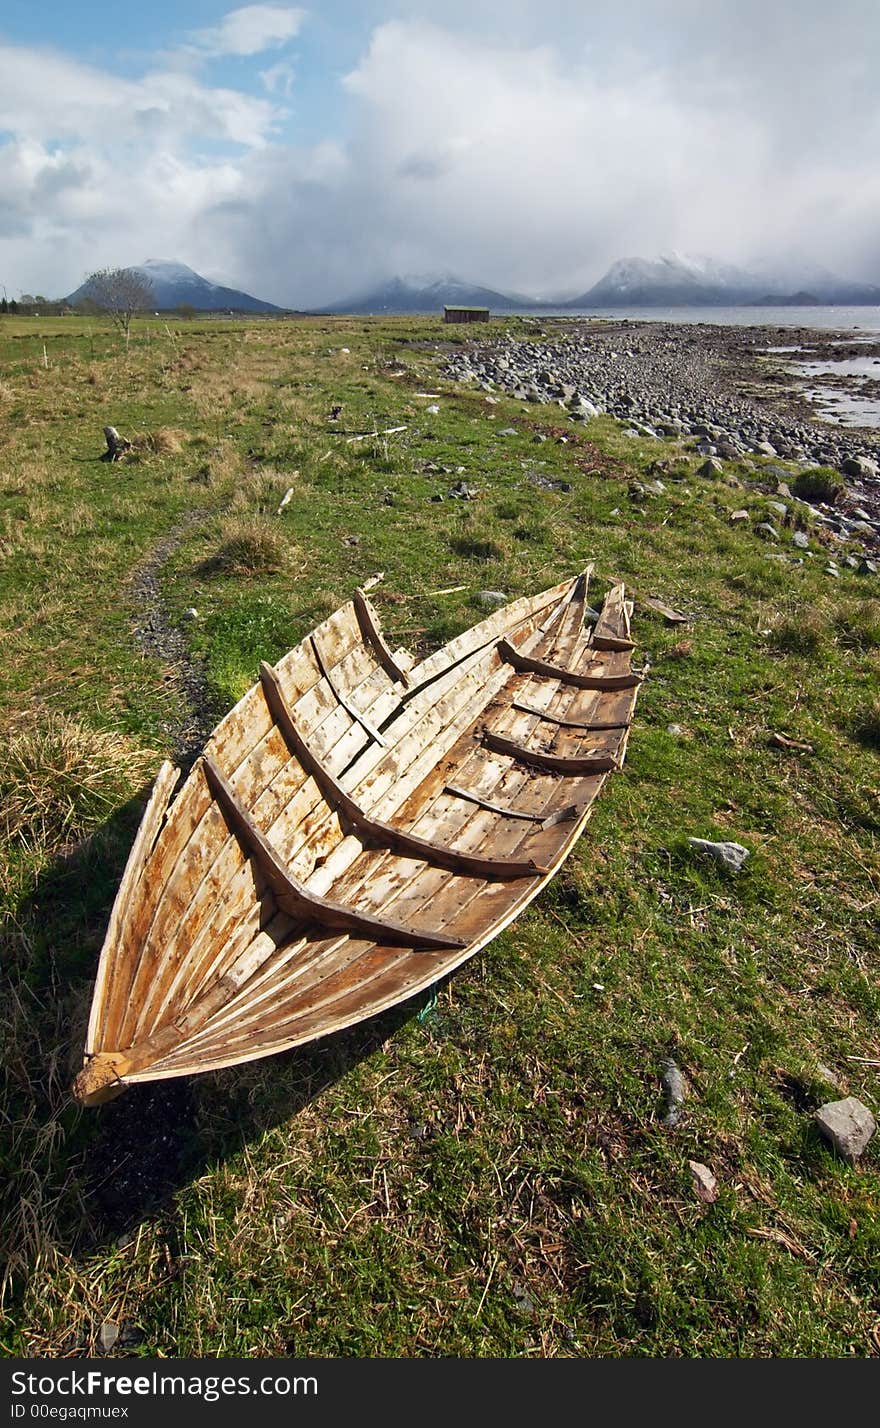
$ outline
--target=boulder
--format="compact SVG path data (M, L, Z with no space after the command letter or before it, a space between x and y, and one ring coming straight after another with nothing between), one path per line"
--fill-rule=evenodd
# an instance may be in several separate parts
M855 1097L850 1096L837 1101L826 1103L815 1112L815 1118L821 1132L840 1156L850 1164L854 1164L863 1153L876 1130L876 1121L871 1111Z
M839 468L843 474L854 478L873 477L880 475L880 468L876 462L864 456L849 456L842 461Z

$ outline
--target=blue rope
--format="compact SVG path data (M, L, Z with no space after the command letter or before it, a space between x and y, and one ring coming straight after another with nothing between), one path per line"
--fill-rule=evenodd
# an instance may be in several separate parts
M438 1001L438 992L435 984L429 1000L417 1015L417 1021L422 1024L428 1020L430 1016L436 1009Z

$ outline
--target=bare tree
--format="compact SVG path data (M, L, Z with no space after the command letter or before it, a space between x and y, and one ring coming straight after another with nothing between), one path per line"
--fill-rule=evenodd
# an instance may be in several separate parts
M138 313L151 309L153 302L153 286L150 280L133 268L106 268L90 274L83 286L83 306L100 312L110 317L123 334L128 345L133 317Z

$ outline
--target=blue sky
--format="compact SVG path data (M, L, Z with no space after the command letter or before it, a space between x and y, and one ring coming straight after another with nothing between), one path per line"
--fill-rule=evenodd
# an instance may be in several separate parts
M276 0L238 7L198 0L135 7L90 0L77 4L4 0L0 15L0 279L9 291L69 292L93 268L164 256L283 304L314 305L400 273L446 274L538 295L583 291L616 257L684 250L735 262L818 263L846 275L880 280L880 165L880 7L872 0L738 0L736 7L718 0L445 0L332 0L299 6Z

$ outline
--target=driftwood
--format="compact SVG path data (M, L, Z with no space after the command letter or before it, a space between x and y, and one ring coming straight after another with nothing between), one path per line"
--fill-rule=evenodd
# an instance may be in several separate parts
M113 462L119 460L122 454L131 449L134 443L121 437L114 426L105 426L103 430L107 446L106 450L101 456L100 460Z

